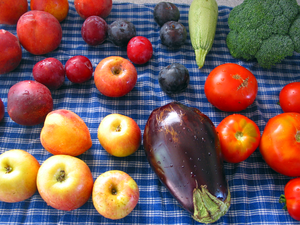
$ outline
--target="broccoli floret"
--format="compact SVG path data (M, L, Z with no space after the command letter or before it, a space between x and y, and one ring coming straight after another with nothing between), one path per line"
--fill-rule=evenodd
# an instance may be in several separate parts
M264 66L264 68L270 68L277 63L280 63L284 58L288 56L292 56L294 51L294 44L291 38L287 35L279 35L277 34L272 36L263 42L260 48L257 52L255 56L259 64Z
M293 55L294 50L295 51L299 52L300 48L300 18L300 8L296 0L245 0L244 2L231 10L228 20L228 25L230 29L226 39L227 46L231 54L235 58L242 58L246 60L251 60L256 58L261 66L265 68L269 68L273 65L282 61L285 57Z
M295 50L294 48L294 50L299 53L300 53L300 15L299 15L296 20L295 20L291 26L289 31L289 35L294 43Z

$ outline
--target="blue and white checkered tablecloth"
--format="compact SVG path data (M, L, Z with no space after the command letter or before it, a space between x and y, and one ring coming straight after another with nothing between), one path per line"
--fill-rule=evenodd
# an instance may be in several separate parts
M200 223L193 220L188 213L184 211L157 178L148 163L142 146L132 155L125 158L117 158L109 155L101 146L97 138L97 131L100 121L107 115L113 113L120 113L133 118L138 124L143 132L148 118L153 109L175 100L190 106L196 107L208 116L216 126L224 118L231 113L220 111L213 107L207 100L204 93L204 85L206 78L212 69L221 64L231 62L239 64L249 69L257 77L259 88L257 98L252 105L240 113L250 118L256 122L262 132L267 121L272 117L283 112L277 103L279 93L283 86L291 82L300 80L300 54L295 54L269 70L263 69L255 62L247 62L234 59L229 53L225 42L226 36L229 31L227 20L231 8L219 6L219 15L214 45L207 58L204 66L200 71L197 67L189 35L185 45L173 51L160 44L159 29L153 18L154 3L145 5L126 3L114 3L111 13L106 20L108 24L118 19L127 19L135 25L138 35L147 37L152 43L154 51L153 56L149 63L141 66L136 66L138 73L138 80L134 89L124 97L118 98L109 98L101 95L95 86L93 78L84 84L74 84L66 79L64 85L59 89L52 92L54 103L54 109L68 109L78 114L86 123L91 133L93 145L88 151L78 157L86 162L90 168L95 179L103 172L114 169L125 171L135 179L140 189L140 199L132 213L123 219L114 221L102 217L95 209L90 198L88 202L80 208L69 212L61 211L52 208L45 203L38 193L29 199L19 203L8 203L0 202L0 224L153 224L187 225ZM300 224L289 216L287 212L282 209L282 204L278 203L279 196L283 193L285 184L291 179L272 171L264 161L257 149L247 160L238 164L225 163L225 170L232 196L232 201L229 212L214 224ZM75 10L74 5L71 1L69 14L66 20L61 23L63 34L62 41L58 49L46 55L40 56L34 56L23 49L23 60L17 69L0 77L0 96L6 107L8 89L17 82L24 80L33 80L32 69L36 62L48 57L55 57L65 64L70 57L77 55L83 55L88 57L95 68L100 61L106 57L115 55L127 58L126 48L117 47L108 41L97 47L88 46L83 40L80 32L83 21ZM0 153L13 149L22 149L27 151L37 158L40 164L52 155L41 146L39 136L43 124L29 127L19 125L12 121L6 111L4 120L0 124ZM175 96L171 97L162 92L158 83L158 74L161 69L173 62L178 62L186 66L190 73L190 83L188 89L184 92ZM178 5L181 15L180 22L188 28L188 5ZM0 29L5 29L16 35L16 26L0 25Z

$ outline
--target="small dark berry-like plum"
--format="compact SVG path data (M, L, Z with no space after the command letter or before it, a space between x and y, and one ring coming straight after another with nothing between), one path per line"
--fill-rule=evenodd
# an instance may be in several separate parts
M105 20L102 18L98 16L89 16L84 22L81 29L81 34L84 41L88 44L92 46L96 46L101 44L106 40L107 36L107 32L108 26Z
M174 21L171 21L167 22L161 27L160 34L161 43L166 46L169 47L174 47L174 48L182 46L185 42L187 37L187 32L185 26L178 22Z
M136 36L136 29L133 23L130 22L126 20L121 19L115 21L111 24L108 27L108 40L109 40L117 46L118 46L122 47L127 45L130 40L131 39Z
M177 94L183 92L188 86L190 78L188 69L183 65L178 63L172 63L160 71L158 79L161 89L167 94Z
M161 2L157 4L154 9L153 14L155 22L160 26L163 26L166 22L171 21L178 21L180 18L180 14L179 10L175 4L168 2Z

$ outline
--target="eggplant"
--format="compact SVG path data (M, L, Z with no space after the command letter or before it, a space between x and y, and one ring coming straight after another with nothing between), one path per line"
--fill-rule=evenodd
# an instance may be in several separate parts
M230 206L231 197L229 188L224 171L220 144L216 130L214 125L210 119L196 108L186 106L178 102L171 102L152 111L145 126L143 138L143 145L149 164L163 184L184 209L188 211L195 220L202 223L213 223L226 214Z

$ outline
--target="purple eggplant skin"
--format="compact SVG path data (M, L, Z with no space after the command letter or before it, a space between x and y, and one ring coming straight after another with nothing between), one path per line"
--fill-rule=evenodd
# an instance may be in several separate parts
M146 155L150 165L160 180L183 208L189 212L196 221L203 223L211 223L216 221L228 211L231 198L228 183L226 179L223 167L223 162L219 140L215 127L211 120L204 114L200 112L197 108L189 107L178 102L172 102L154 110L150 115L144 129L143 144Z

